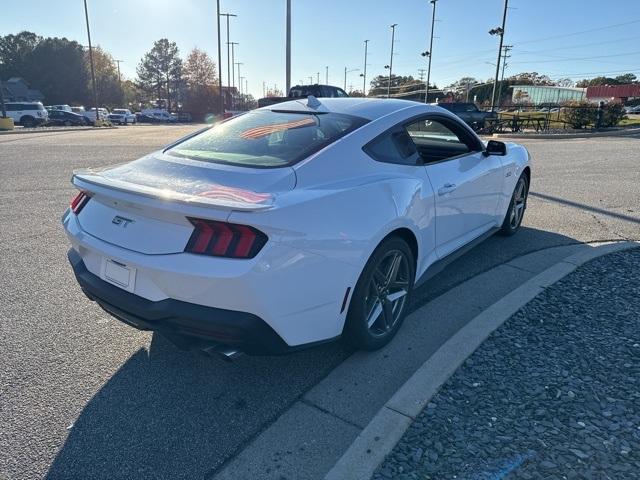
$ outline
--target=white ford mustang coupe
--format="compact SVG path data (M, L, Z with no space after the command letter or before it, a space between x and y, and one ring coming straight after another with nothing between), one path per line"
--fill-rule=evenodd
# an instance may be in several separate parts
M136 161L102 169L75 172L71 182L80 190L62 220L72 247L67 254L83 292L119 320L140 329L159 331L179 346L232 356L239 352L275 355L341 337L360 349L378 349L391 340L403 322L412 289L469 248L497 231L512 236L522 223L531 176L529 154L523 146L490 141L486 144L458 118L442 108L404 100L311 97L254 110L192 135Z

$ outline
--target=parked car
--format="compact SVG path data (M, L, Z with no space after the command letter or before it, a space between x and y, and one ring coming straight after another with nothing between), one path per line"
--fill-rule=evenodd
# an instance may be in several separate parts
M141 115L138 120L152 123L172 123L177 121L177 116L168 112L167 110L163 109L145 109L141 111Z
M136 115L132 113L129 109L114 109L108 116L109 121L122 125L125 125L129 123L134 124L136 123Z
M529 152L520 145L492 140L485 144L461 119L443 108L396 99L309 98L306 102L293 101L248 112L188 136L156 152L124 165L73 172L72 183L79 191L61 220L71 244L68 257L83 292L116 318L135 328L158 331L180 346L233 357L236 353L269 354L288 352L342 336L357 348L372 350L382 347L395 336L407 311L413 286L425 281L462 253L497 231L510 236L519 230L525 211L531 176Z
M267 106L298 98L307 98L310 94L318 98L336 98L349 97L349 95L341 88L329 85L313 84L315 85L297 85L290 88L287 97L266 97L258 100L258 106L260 107Z
M73 113L82 114L80 115L84 114L85 110L84 106L72 106L71 109Z
M628 106L624 107L624 109L625 113L630 114L640 114L640 105L636 105L638 106Z
M86 117L83 115L63 110L53 110L49 113L47 125L62 126L60 125L69 126L86 126L91 125L92 122Z
M7 116L13 119L15 124L21 125L25 127L34 127L46 123L48 118L48 113L47 111L41 102L9 102L5 104Z
M438 103L437 105L455 114L475 130L479 130L485 127L486 121L488 119L493 119L497 118L497 112L487 112L479 110L477 106L473 103L459 102L454 102L452 103Z
M63 105L54 105L50 106L50 109L53 110L58 110L70 112L73 112L72 107L66 104L61 104Z
M95 108L90 108L81 114L88 118L91 122L95 122L96 118L96 115ZM101 121L102 120L108 120L109 112L106 108L98 108L98 113Z

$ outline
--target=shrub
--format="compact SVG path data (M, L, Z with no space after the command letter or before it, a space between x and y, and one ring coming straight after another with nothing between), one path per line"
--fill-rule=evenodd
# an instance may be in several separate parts
M615 126L622 120L626 117L624 110L623 105L619 103L612 103L605 106L604 108L602 120L602 126L608 127Z
M566 103L565 106L566 106L564 116L565 121L573 128L577 129L581 129L589 125L597 123L597 113L598 107L591 103L586 101L572 101Z

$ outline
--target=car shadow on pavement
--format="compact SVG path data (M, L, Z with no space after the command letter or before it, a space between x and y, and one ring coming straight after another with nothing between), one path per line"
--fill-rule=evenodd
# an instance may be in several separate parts
M198 353L180 351L160 335L154 334L148 351L143 348L134 353L89 401L70 430L67 440L50 467L46 479L88 478L104 479L159 478L209 478L224 460L272 420L311 385L318 381L351 353L340 342L287 356L271 357L242 357L232 362Z
M109 379L82 410L48 471L47 479L88 478L211 478L227 458L240 449L306 391L317 383L352 353L340 341L290 355L273 357L241 357L231 362L197 353L180 351L160 335L154 333L148 350L140 347ZM542 249L579 243L574 239L555 233L525 227L516 235L509 238L494 236L458 259L415 292L412 310L470 278L521 255Z

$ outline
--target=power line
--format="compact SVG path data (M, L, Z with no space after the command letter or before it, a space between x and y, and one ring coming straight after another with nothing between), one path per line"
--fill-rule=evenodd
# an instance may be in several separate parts
M546 63L568 61L591 60L604 58L625 56L634 55L640 54L640 51L634 51L636 52L631 52L616 54L612 54L595 56L575 58L562 59L544 60L522 61L516 62L511 62L515 64L530 63Z
M575 32L551 36L538 38L522 41L514 41L515 44L520 45L544 41L551 40L559 38L565 38L570 36L574 36L592 32L604 30L633 24L640 23L640 19L636 19L631 21L599 27Z

